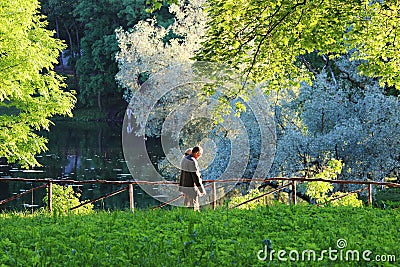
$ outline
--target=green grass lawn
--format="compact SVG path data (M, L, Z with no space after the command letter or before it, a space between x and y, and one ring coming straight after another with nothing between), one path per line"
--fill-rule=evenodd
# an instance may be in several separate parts
M229 209L203 210L199 214L185 208L174 208L167 210L139 210L133 213L127 211L97 212L89 215L51 216L46 214L26 215L5 213L0 215L0 266L7 266L398 266L400 262L400 210L389 210L365 208L334 207L322 208L311 206L294 206L278 205L250 210ZM264 253L267 244L274 251L273 256ZM312 250L317 254L314 260ZM387 260L378 262L377 258ZM358 252L359 260L355 260ZM366 260L362 258L364 252Z

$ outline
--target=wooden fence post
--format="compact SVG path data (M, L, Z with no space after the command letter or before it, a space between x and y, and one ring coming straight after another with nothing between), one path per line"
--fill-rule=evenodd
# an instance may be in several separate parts
M372 196L372 185L370 182L368 185L368 206L372 206L372 201L373 203Z
M297 196L296 198L297 194L296 181L294 180L292 180L292 201L293 205L296 205L297 203Z
M212 184L212 205L214 211L216 208L216 187L215 182L216 184L215 180Z
M130 209L133 213L134 211L134 191L133 184L130 184L128 185L129 189L129 195L130 205Z
M52 183L50 180L48 183L48 208L49 212L52 212Z

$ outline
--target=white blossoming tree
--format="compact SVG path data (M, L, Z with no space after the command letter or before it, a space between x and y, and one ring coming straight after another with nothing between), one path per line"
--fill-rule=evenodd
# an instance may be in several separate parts
M154 74L166 68L179 64L192 62L196 51L201 48L201 42L205 32L206 15L203 9L204 0L193 0L184 5L182 0L177 4L171 4L169 11L175 15L175 22L166 28L157 25L156 19L141 21L130 31L125 31L118 29L116 33L120 49L120 52L115 56L119 64L119 70L116 79L125 90L124 98L129 102L134 93L140 86L143 82L142 75L149 75Z
M181 64L194 63L195 51L200 50L202 38L205 32L206 14L203 9L204 0L194 0L192 1L181 1L177 4L171 4L169 10L175 17L174 22L166 28L159 26L156 19L141 21L128 31L116 30L120 51L116 56L119 66L119 70L116 79L124 89L124 99L132 104L130 106L137 122L142 122L140 130L136 135L144 136L145 126L147 136L160 137L162 124L168 114L177 109L189 98L199 93L193 85L187 84L180 88L175 88L159 98L157 91L146 90L146 92L154 95L143 98L139 90L145 81L149 87L157 86L153 80L148 78L169 68ZM198 140L206 138L211 125L207 123L198 123L202 128L196 135L187 128L183 130L182 135L185 140L184 147L194 144ZM174 178L178 171L167 159L158 162L158 167L165 177ZM154 99L158 99L158 104L154 107L155 112L144 122L146 115L143 108L153 105ZM180 160L181 152L173 150L169 152L168 158L175 158L175 162ZM175 75L164 75L165 83L171 83L180 78ZM191 122L192 127L196 122Z
M332 157L340 160L345 164L340 178L349 179L366 179L381 180L397 171L400 166L400 120L398 114L400 114L400 105L398 97L387 95L384 89L380 87L378 81L357 75L357 64L344 57L336 62L336 68L340 71L340 75L333 76L325 71L316 76L312 86L303 84L300 89L293 89L279 92L274 97L276 101L276 116L280 136L273 170L274 174L289 175L304 175L310 177L319 172Z
M204 0L197 0L193 1L180 1L180 5L171 5L170 10L175 16L175 22L166 28L159 27L156 20L141 21L130 31L117 30L117 34L120 50L116 57L119 64L119 71L116 78L125 90L124 98L129 104L130 111L140 129L134 133L139 136L154 137L161 138L163 124L167 122L166 118L176 110L183 110L189 107L184 104L188 99L199 103L199 111L203 105L206 111L209 102L200 100L199 94L207 97L207 93L197 84L186 83L182 86L169 91L162 95L156 90L152 90L147 88L159 88L160 79L154 78L167 69L162 86L166 87L182 77L177 73L169 73L168 70L180 64L184 67L182 71L188 71L184 66L189 63L194 63L195 52L200 49L206 26L206 14L203 10ZM256 170L258 160L260 156L260 132L255 128L246 132L249 136L250 144L239 138L232 138L236 131L235 124L225 126L213 124L213 120L184 118L185 114L173 122L181 126L182 131L170 133L171 135L180 134L172 137L179 139L181 151L174 149L169 150L163 147L166 158L157 162L157 167L164 179L173 180L179 176L177 165L170 162L179 162L184 150L198 143L203 146L206 152L200 162L204 179L221 179L222 174L227 178L237 177L239 171L234 171L238 168L245 173L244 176L249 177ZM241 151L251 150L245 155L249 163L242 168L243 158L239 158L239 153L230 154L233 147ZM249 113L239 118L251 128L250 124L255 122L255 115ZM212 73L212 65L202 65L200 61L198 70ZM222 102L234 108L241 107L241 101L228 101ZM216 73L228 74L223 70L219 70L217 65ZM155 105L151 113L146 112L154 103ZM233 95L237 95L235 89L228 91ZM169 39L172 35L176 38ZM224 112L222 107L219 111Z

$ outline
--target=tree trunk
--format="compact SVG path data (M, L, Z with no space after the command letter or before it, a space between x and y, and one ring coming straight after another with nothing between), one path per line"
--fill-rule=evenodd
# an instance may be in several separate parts
M98 154L101 155L102 153L102 128L99 128L98 133Z
M62 73L64 73L63 57L62 50L60 53L59 59L60 57L59 61L60 59L60 64ZM56 25L56 33L57 39L60 39L59 30L58 18L57 17L55 21Z
M75 33L77 48L77 54L79 58L81 55L80 46L80 42L79 33L78 26L77 28L75 24Z
M65 24L64 23L64 27L67 33L69 41L69 48L71 52L71 57L75 57L72 55L74 54L73 51L73 43L71 34L69 30Z
M101 96L101 90L98 90L98 99L97 99L99 111L102 112Z

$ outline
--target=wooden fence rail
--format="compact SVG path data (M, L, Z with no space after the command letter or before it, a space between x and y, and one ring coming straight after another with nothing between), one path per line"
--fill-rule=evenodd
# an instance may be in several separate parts
M39 179L17 178L0 178L0 182L10 182L43 183L43 185L36 187L14 196L0 201L0 205L1 205L41 188L48 187L48 207L49 211L52 211L52 184L72 185L95 184L101 184L120 185L124 187L113 192L102 196L95 199L86 201L70 209L72 210L78 208L84 205L98 201L118 194L127 190L129 191L130 209L134 212L134 202L133 185L177 185L177 182L163 181L154 182L129 180L121 181L99 180L86 180L82 181L55 179ZM400 188L400 184L391 182L362 181L360 180L349 181L345 180L337 180L317 179L297 177L275 177L271 178L236 179L216 180L203 180L207 187L211 186L212 202L211 204L214 209L216 208L216 183L235 183L264 182L266 183L272 181L287 181L288 183L272 191L239 204L236 207L240 206L249 202L291 186L291 201L295 206L297 202L297 184L300 182L316 182L316 181L340 184L367 185L367 187L352 192L348 192L348 194L357 193L366 190L368 191L368 205L372 205L372 196L373 186L395 187ZM177 197L167 202L153 208L153 209L163 207L176 201L182 197L182 195L178 195Z
M0 201L0 205L4 204L15 199L19 198L24 195L27 194L28 194L38 189L40 189L45 187L48 185L45 185L47 184L43 185L33 188L29 190L27 190L19 194L13 196L4 200L2 200Z

